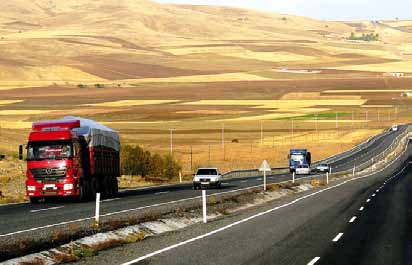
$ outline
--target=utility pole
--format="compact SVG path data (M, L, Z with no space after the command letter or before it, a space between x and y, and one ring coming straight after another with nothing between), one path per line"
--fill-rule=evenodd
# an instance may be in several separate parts
M395 122L398 118L398 108L396 105L395 110Z
M225 153L225 137L224 139L225 135L224 136L225 132L225 126L223 122L222 127L222 136L221 134L222 140L222 144L223 154L223 158L224 162L226 160Z
M337 130L339 126L338 125L338 112L336 112L336 128Z
M365 126L368 127L368 111L366 111L365 115L366 113Z
M208 158L209 156L208 162L209 160L209 165L210 167L211 155L211 146L209 143L208 146L209 155Z
M224 139L225 127L224 123L222 124L221 137L222 149L224 149L224 145L225 143Z
M173 155L173 130L175 129L170 129L170 154Z
M354 111L352 111L352 129L354 126Z
M291 122L291 128L292 130L291 135L292 139L291 137L291 141L293 144L294 136L294 120L292 117Z
M191 144L190 155L190 167L192 173L193 171L193 147ZM210 162L210 157L209 159ZM210 154L208 155L210 156Z
M261 121L261 146L263 146L264 142L263 135L264 137L263 132L264 128L263 127L263 121Z
M378 110L378 121L380 121L380 110Z
M315 114L315 129L317 135L318 133L318 114Z

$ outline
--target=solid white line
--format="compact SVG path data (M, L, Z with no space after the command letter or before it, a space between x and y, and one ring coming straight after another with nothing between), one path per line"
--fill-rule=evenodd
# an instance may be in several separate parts
M130 265L147 259L160 254L179 247L193 242L213 235L249 221L268 214L278 210L295 204L301 201L315 196L330 190L335 189L346 184L360 179L364 179L376 174L376 172L371 174L351 179L342 182L342 183L332 186L326 188L307 195L301 197L294 200L290 202L265 211L246 218L225 226L207 233L178 243L156 251L145 255L131 261L122 264L124 265ZM338 241L343 234L341 233L337 239ZM363 207L360 209L363 210Z
M363 211L364 209L364 207L360 207L359 211Z
M366 201L367 203L371 201L372 200L368 199Z
M27 204L30 202L20 202L18 203L12 203L4 204L0 204L0 207L8 206L19 205Z
M260 179L257 179L257 181L262 181L262 178L258 178Z
M92 216L90 217L82 218L53 224L37 227L27 229L8 233L4 234L0 234L0 238L18 234L40 230L63 225L91 220L96 217ZM108 213L100 216L102 217L134 211L155 207L187 201L201 198L201 196L195 196L197 197L186 198L178 200L162 203L155 204L147 206L138 207L115 212ZM395 159L388 164L383 168L378 171L369 174L364 176L351 179L341 183L344 184L350 181L354 181L360 179L367 178L383 171L394 163L397 160ZM258 186L253 186L219 193L215 193L211 195L207 195L210 196L229 193L256 188L262 187L264 185L256 185ZM289 181L284 181L276 183L274 184L287 183ZM403 152L398 157L398 158L406 152L406 147ZM398 174L402 173L406 168L406 167L401 170ZM302 177L301 179L306 179L312 177ZM333 188L332 186L328 188ZM363 210L363 206L362 208L361 212Z
M350 219L349 223L353 223L357 218L358 217L354 216Z
M54 210L62 208L64 208L64 206L57 206L59 207L54 207L42 209L32 210L29 212L34 213L43 211Z
M248 182L248 180L247 180L243 180L239 182L244 183Z
M119 200L122 198L114 198L110 199L103 200L100 202L107 202Z
M231 183L225 182L223 182L222 185L229 185Z
M319 259L320 261L320 257L316 257L313 259L308 263L306 264L309 265L314 265Z
M340 233L331 241L336 242L338 242L343 235L345 233Z
M155 193L155 195L159 195L168 193L171 191L166 191L164 192L159 192Z

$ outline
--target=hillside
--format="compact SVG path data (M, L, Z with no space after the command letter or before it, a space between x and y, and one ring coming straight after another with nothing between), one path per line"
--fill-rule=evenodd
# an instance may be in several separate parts
M265 71L278 67L346 67L354 62L358 65L374 63L389 63L401 61L409 54L410 46L384 46L380 43L359 44L346 42L345 38L353 31L360 32L378 31L386 43L405 41L405 33L397 29L366 22L354 23L323 21L301 17L261 12L235 8L223 7L160 4L147 0L69 0L65 1L49 0L14 0L0 2L2 13L0 20L0 87L46 86L52 84L77 84L81 82L105 82L117 80L139 80L146 77L150 83L155 78L216 75ZM224 76L217 79L228 79Z

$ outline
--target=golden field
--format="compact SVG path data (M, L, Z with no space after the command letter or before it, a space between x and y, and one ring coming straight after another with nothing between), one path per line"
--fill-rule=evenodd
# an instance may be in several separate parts
M170 130L173 129L173 152L183 163L183 173L188 176L197 166L214 165L225 171L237 168L257 167L263 159L268 159L272 167L285 166L287 151L293 147L306 147L311 150L316 161L345 150L396 123L405 123L411 120L411 99L402 93L412 92L412 34L404 32L412 25L411 21L382 21L378 24L365 21L349 22L326 21L294 16L225 7L160 4L146 0L95 1L77 0L62 1L52 0L14 1L1 1L0 35L0 153L6 153L10 160L1 164L0 168L10 168L22 165L14 160L18 144L24 143L33 121L58 118L69 115L94 119L118 130L123 144L138 144L153 152L170 153ZM352 32L359 34L374 32L380 34L380 41L368 42L346 40ZM8 190L10 176L0 172L0 190ZM401 78L390 77L387 72L403 72ZM18 187L25 178L12 176Z

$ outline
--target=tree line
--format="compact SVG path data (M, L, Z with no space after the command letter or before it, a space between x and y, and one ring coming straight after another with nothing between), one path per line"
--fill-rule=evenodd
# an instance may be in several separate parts
M348 36L348 40L353 40L370 41L378 41L379 39L379 34L377 33L371 33L367 34L363 33L362 35L356 35L353 31L350 36L349 38Z
M122 146L121 155L121 170L123 175L131 175L140 176L144 178L149 177L157 177L161 178L165 180L170 180L177 177L182 168L181 164L172 154L168 154L164 155L154 154L138 146L124 145L126 146Z

